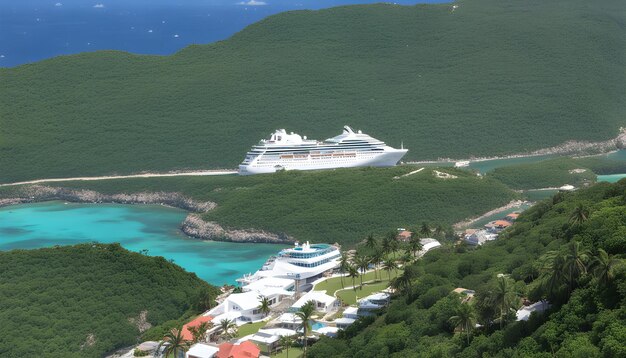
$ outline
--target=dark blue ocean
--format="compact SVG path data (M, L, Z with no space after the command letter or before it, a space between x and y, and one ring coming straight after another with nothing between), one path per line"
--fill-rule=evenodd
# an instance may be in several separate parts
M343 5L381 2L374 0L0 0L0 67L9 67L40 60L60 55L107 49L121 50L144 54L170 54L190 44L203 44L225 39L249 25L273 14L286 11L304 9L319 9ZM420 3L448 2L444 0L396 0L396 4L409 5Z

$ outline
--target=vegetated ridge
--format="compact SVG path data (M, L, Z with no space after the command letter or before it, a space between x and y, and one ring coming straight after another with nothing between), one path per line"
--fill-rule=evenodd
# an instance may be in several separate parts
M285 172L268 175L159 178L112 180L96 182L76 182L53 184L65 188L62 192L73 192L77 190L88 190L97 192L96 198L121 198L150 197L146 194L140 195L135 193L176 193L177 200L161 201L172 206L176 202L211 203L214 208L203 213L192 213L193 221L199 215L205 222L216 223L228 231L268 232L278 239L292 238L303 241L339 243L351 247L370 233L381 235L392 229L420 223L426 221L435 224L450 225L465 218L476 216L516 199L518 195L496 180L478 177L473 173L452 168L440 168L436 170L454 175L454 180L435 177L432 167L406 177L401 176L415 170L411 165L391 168L362 168L304 172ZM38 191L30 187L0 187L0 198L29 198ZM218 231L212 236L204 236L188 233L201 238L236 241L237 236ZM63 200L72 199L66 195Z
M412 266L406 267L401 280L394 285L398 291L387 310L374 317L362 318L335 339L324 338L310 348L308 357L482 357L626 357L626 267L625 263L626 241L626 179L614 184L600 183L576 192L559 194L525 211L511 228L501 234L497 240L474 249L453 245L432 251ZM552 305L545 315L532 313L527 321L516 321L515 311L522 305L523 297L532 302L547 300L544 305ZM458 287L477 291L471 300L451 291Z
M0 346L0 356L10 358L33 357L101 357L115 349L134 344L141 334L162 337L163 330L175 325L172 321L187 317L204 309L201 304L203 295L215 298L219 294L219 290L161 257L150 257L125 250L117 244L102 245L96 243L31 250L16 250L0 252L0 304L0 333L3 337Z
M236 167L252 144L276 128L296 131L311 138L325 139L339 132L342 125L349 124L396 146L402 141L410 150L405 160L423 160L441 157L464 158L528 152L574 140L600 141L615 137L624 123L626 83L626 5L622 0L582 1L461 0L452 4L405 6L386 4L341 7L317 11L295 11L272 16L251 26L227 40L208 45L191 46L172 56L143 56L111 51L65 56L0 71L0 183L33 179L160 171Z

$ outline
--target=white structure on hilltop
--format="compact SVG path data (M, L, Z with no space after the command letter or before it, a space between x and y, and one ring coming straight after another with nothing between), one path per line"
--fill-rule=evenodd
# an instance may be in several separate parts
M185 358L214 358L219 351L219 348L216 346L203 343L197 343L192 345L189 349L185 354Z
M390 301L390 294L381 292L382 293L376 293L363 298L358 301L359 310L374 310L382 308L388 305Z
M310 244L307 242L301 245L296 243L294 247L287 249L281 250L277 256L269 259L258 272L252 275L247 275L237 280L241 285L246 286L253 285L254 282L265 278L279 278L295 280L298 290L319 278L326 272L330 272L339 266L339 262L341 255L340 251L337 247L326 244Z
M239 167L239 175L245 175L267 173L273 173L280 170L309 170L367 166L386 167L396 165L408 150L403 148L397 149L388 146L383 142L359 131L355 132L348 126L344 126L342 134L321 142L308 139L292 132L288 134L284 129L279 129L272 134L269 139L263 139L248 152L244 160Z

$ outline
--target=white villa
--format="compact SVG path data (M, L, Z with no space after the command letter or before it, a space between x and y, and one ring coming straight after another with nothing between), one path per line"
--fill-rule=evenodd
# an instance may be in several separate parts
M311 301L315 304L315 311L327 313L338 309L341 304L339 300L335 297L327 295L324 291L310 291L304 295L297 301L291 306L290 311L294 312L297 311L308 302Z
M390 301L390 294L382 292L380 293L376 293L361 299L358 302L359 310L369 311L379 309L388 305Z
M185 358L213 358L218 353L219 349L217 346L201 343L197 343L192 345L189 350L185 354Z

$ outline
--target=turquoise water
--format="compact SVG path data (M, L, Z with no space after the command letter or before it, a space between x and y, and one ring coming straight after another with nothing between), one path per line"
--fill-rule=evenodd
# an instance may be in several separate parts
M124 247L132 251L148 250L148 255L165 257L210 283L217 285L232 283L242 274L257 271L270 255L277 253L284 246L268 244L244 244L204 241L190 238L181 233L178 228L186 215L186 211L153 205L83 204L77 204L58 202L46 202L0 208L0 250L27 249L92 242L110 243L118 242Z
M626 173L621 173L623 174L600 175L597 176L597 181L600 182L605 182L614 183L624 178L626 178Z

